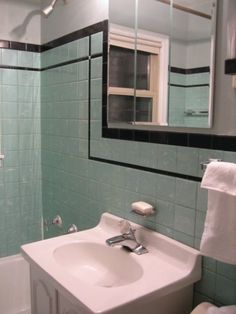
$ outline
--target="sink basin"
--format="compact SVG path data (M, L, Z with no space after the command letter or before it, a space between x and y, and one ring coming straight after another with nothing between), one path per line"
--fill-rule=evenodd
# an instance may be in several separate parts
M71 243L63 245L55 249L53 253L56 262L64 268L69 273L76 278L89 284L106 288L117 287L129 284L141 278L143 271L140 265L136 262L132 256L122 249L107 247L101 244L88 242L82 243L78 242L76 243Z
M136 229L137 240L149 250L147 254L139 255L126 251L121 246L111 247L106 246L106 239L120 234L120 218L104 212L98 225L94 228L29 244L22 246L22 254L30 264L32 272L37 270L43 276L49 278L50 283L59 295L63 295L73 303L80 314L141 314L145 313L152 314L177 314L190 313L192 302L193 283L201 279L201 257L198 251L158 233L131 222L132 227Z

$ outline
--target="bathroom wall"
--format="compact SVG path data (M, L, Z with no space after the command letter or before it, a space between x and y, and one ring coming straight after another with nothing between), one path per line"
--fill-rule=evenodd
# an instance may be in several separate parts
M58 212L62 217L65 227L61 230L51 227L45 235L56 234L65 232L68 228L69 224L76 222L80 228L91 225L90 214L86 215L89 200L88 189L88 93L88 60L83 60L88 58L89 52L89 38L85 37L68 44L46 51L42 53L42 66L54 66L53 68L42 72L41 83L42 81L41 101L42 133L42 165L43 187L43 199L44 217L51 220ZM73 59L82 60L61 67L60 63Z
M5 155L0 167L0 235L1 239L0 244L0 257L18 253L20 248L23 243L35 241L41 239L41 222L42 212L41 201L40 132L40 72L36 70L40 68L40 54L36 52L32 52L0 48L0 128L1 132L0 149L1 153Z
M107 19L108 15L108 0L62 0L57 3L54 9L53 14L50 18L46 19L42 16L41 29L41 43L43 44L69 33L73 32L91 25L103 20ZM41 0L41 8L48 6L48 0Z
M31 1L27 0L0 0L0 18L1 22L0 35L0 40L8 40L20 42L26 42L34 44L40 44L41 38L40 20L41 14L39 10L40 8L40 0Z
M44 216L52 218L56 214L60 214L64 221L64 231L70 223L76 223L80 229L88 228L97 224L101 213L106 211L139 223L193 247L198 248L202 232L207 205L207 198L206 191L201 190L198 182L139 170L88 159L88 148L90 149L90 156L107 158L116 160L127 155L129 163L144 162L148 166L151 161L149 152L157 153L156 163L152 165L154 169L162 165L166 169L177 169L181 173L181 166L190 168L200 175L199 161L214 156L230 161L236 161L236 153L198 149L106 139L101 140L102 71L102 56L96 55L102 52L102 35L98 33L91 37L91 69L88 73L88 60L77 61L70 65L60 65L62 55L68 57L74 51L83 51L89 53L87 38L49 50L43 53L43 63L49 64L47 60L56 60L58 66L53 69L42 72L42 160L43 200ZM212 301L217 304L229 304L236 303L236 268L204 257L203 270L203 279L195 286L195 304L204 300ZM143 200L149 202L157 208L157 215L147 219L137 217L129 212L132 201ZM63 231L54 228L50 228L44 232L46 237L59 234ZM88 117L89 113L91 120L90 129L91 141L88 147ZM89 84L89 72L92 79ZM120 146L120 141L126 144Z
M81 38L69 44L45 51L41 55L43 68L50 66L54 67L41 72L41 133L40 128L39 92L40 88L39 72L31 70L39 68L39 54L14 50L0 49L1 64L14 68L0 69L1 119L2 151L6 157L0 169L1 217L0 226L1 244L0 252L2 256L16 253L22 243L39 239L41 235L41 180L40 157L42 156L42 186L44 217L50 219L59 213L64 220L64 229L59 230L54 227L45 230L45 237L64 233L69 223L76 223L80 229L91 227L97 223L102 212L107 211L137 222L198 249L206 211L206 193L200 189L198 182L144 171L88 159L88 153L116 160L126 155L128 163L142 163L155 169L172 170L180 173L188 169L190 174L200 174L199 161L215 156L224 160L236 162L236 154L228 152L124 141L108 140L101 141L102 64L102 39L101 33L91 35L91 47L87 38ZM219 304L229 304L236 303L236 268L210 259L204 259L203 270L203 278L195 287L195 304L205 299ZM42 20L42 43L88 25L87 17L83 23L74 12L83 12L74 5L88 5L87 1L71 1L71 10L62 10L63 3L59 3L53 15L47 20ZM227 95L228 108L234 117L235 94L229 87L230 80L222 75L223 71L221 54L223 49L219 43L218 65L220 69L217 78L217 106L222 104L223 95ZM143 200L152 203L157 209L157 215L149 219L138 218L130 214L130 203L136 200ZM89 24L104 19L104 11L94 10ZM91 117L91 146L88 145L89 123L89 113ZM77 59L75 63L64 65L60 63ZM88 58L90 50L92 57L90 72ZM42 134L42 154L40 156L40 134ZM221 42L225 44L224 33L220 33ZM220 22L227 16L225 12L220 17ZM226 0L226 8L231 3ZM10 35L4 39L12 39Z
M41 221L42 217L41 183L40 122L40 55L37 51L37 46L27 44L40 44L40 24L39 1L17 0L1 0L0 5L0 17L1 21L0 36L0 153L6 156L0 166L0 257L6 256L18 253L22 244L41 239L42 235ZM21 44L14 44L15 40Z
M122 160L132 164L140 164L150 167L198 176L202 174L199 166L199 162L211 157L221 158L226 161L236 162L236 154L233 152L215 151L166 145L160 145L108 139L101 140L102 57L98 57L91 60L91 82L89 86L90 94L90 111L88 111L88 95L84 94L88 81L87 60L75 62L74 66L59 66L51 70L42 71L42 169L44 218L51 218L56 214L60 213L64 221L64 230L71 223L76 223L80 229L88 228L97 224L101 213L107 211L137 222L193 247L198 248L203 228L207 205L207 198L206 191L201 190L198 182L134 169L88 159L88 150L90 155L115 160ZM203 279L196 285L194 300L195 304L205 300L220 304L236 304L236 267L207 258L203 260ZM224 54L220 42L225 41L223 30L219 34L218 52L218 73L222 78L217 78L217 96L223 97L227 92L228 108L233 108L235 103L235 95L229 85L231 80L223 76L222 62ZM129 213L131 201L142 200L152 203L157 209L157 215L149 219L138 218ZM69 45L64 45L62 51L59 47L42 53L42 62L48 65L56 59L59 64L62 60L61 55L68 58L74 49ZM102 51L101 36L98 34L93 36L91 43L93 52L98 53ZM53 227L44 230L46 237L60 234L64 231ZM228 8L233 1L225 1L226 9L220 17L219 26L226 17ZM88 148L88 116L90 112L91 118L90 132L91 136L91 142ZM87 51L86 40L80 46L75 42L72 46ZM51 15L51 22L55 25L62 25L54 14L55 20ZM58 33L65 34L63 25ZM225 89L221 88L219 80L223 82ZM44 32L52 30L45 26ZM221 106L218 99L216 106Z

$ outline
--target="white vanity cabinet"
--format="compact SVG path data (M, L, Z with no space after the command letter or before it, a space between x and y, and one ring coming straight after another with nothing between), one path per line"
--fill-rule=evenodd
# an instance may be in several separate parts
M51 281L49 276L48 276L42 271L37 267L31 267L30 272L31 296L31 300L32 314L85 314L85 312L78 309L78 305L73 304L73 303L54 287Z
M58 294L58 314L81 314L81 313L74 304L73 304L65 297L61 294Z

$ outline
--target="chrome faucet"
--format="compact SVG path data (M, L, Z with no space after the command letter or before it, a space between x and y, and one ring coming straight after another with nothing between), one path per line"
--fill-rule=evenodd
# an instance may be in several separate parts
M139 255L143 254L148 253L148 250L142 245L137 241L135 234L135 229L133 229L129 222L125 220L124 220L122 221L121 222L121 230L122 234L117 236L115 236L106 240L107 245L112 246L120 245Z

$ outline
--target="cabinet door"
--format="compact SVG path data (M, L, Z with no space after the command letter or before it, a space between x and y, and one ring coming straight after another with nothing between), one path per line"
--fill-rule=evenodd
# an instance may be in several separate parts
M58 297L58 314L85 314L84 309L82 310L78 304L78 306L72 303L66 298L63 295L59 294Z
M57 303L56 305L57 297L57 293L55 289L51 286L47 280L48 279L42 278L41 274L34 270L35 271L31 271L31 298L32 314L57 314Z

